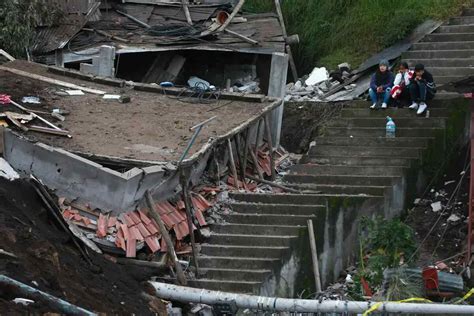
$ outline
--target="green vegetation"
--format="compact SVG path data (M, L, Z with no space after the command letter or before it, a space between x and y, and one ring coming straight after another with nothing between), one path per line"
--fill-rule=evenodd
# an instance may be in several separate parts
M361 280L365 279L373 290L379 290L383 281L383 271L387 268L398 268L409 258L414 254L416 247L414 232L412 228L405 224L398 218L387 220L380 217L373 219L365 217L361 219L359 241L360 239L360 266L357 274L354 278L355 284L351 292L351 296L355 299L359 298L362 292L361 287ZM400 270L391 281L391 286L387 294L392 298L403 298L404 292L400 289L399 282L408 282L409 278ZM413 287L407 287L407 291L414 292L418 288L416 285Z
M1 47L11 54L16 57L23 57L26 53L25 48L29 47L33 34L34 28L38 25L49 25L60 18L60 12L47 4L44 0L20 0L16 1L8 0L6 1L0 1L0 39Z
M463 7L472 5L474 0L325 0L282 0L282 9L287 27L288 34L299 34L301 43L294 52L297 65L301 72L308 72L316 65L323 65L332 68L338 64L346 61L357 67L364 59L403 38L418 25L429 18L442 20L460 13ZM274 0L247 0L245 9L250 12L263 12L274 11Z

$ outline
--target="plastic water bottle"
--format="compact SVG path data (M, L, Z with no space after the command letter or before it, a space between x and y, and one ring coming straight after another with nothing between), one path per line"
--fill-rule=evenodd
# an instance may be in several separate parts
M387 115L386 132L386 137L389 138L394 138L396 133L396 125L392 118L388 116Z

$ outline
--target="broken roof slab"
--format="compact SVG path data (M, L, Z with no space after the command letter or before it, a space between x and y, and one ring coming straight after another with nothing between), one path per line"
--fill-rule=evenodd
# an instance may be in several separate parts
M13 74L9 71L0 70L0 80L3 93L11 95L14 101L19 102L23 96L33 95L40 97L41 105L24 104L30 109L50 113L54 107L70 112L61 127L69 131L73 138L61 137L33 132L5 131L4 136L4 156L12 166L25 174L33 174L60 195L72 199L78 198L94 207L119 212L133 209L141 198L146 189L151 189L161 196L171 194L178 183L175 166L169 163L177 161L187 145L192 133L189 128L213 116L218 116L203 128L184 163L193 166L193 177L199 178L214 147L255 123L264 115L280 105L281 101L267 98L255 103L256 97L250 98L253 102L223 99L214 103L193 103L197 100L158 93L162 89L155 85L142 84L126 87L120 84L120 80L110 79L116 86L107 85L50 72L46 66L19 61L4 65L14 70L18 69L57 80L64 81L114 94L125 94L131 97L130 103L123 104L113 100L104 100L102 95L88 93L78 96L57 95L61 87ZM158 92L144 92L135 89L149 90ZM111 170L107 165L120 166ZM70 75L77 73L64 69ZM176 89L167 92L176 94Z

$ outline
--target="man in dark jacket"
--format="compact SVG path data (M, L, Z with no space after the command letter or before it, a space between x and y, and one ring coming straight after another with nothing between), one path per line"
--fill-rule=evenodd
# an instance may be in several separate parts
M408 108L415 110L417 110L417 114L420 115L424 113L427 108L426 100L430 100L434 98L436 91L436 86L434 82L433 76L427 71L425 69L423 64L417 64L415 67L415 72L410 80L409 89L412 105Z
M387 104L390 98L390 93L393 83L393 75L388 68L389 64L387 60L381 60L378 68L371 78L369 93L372 103L371 109L375 109L379 98L382 98L382 103L381 108L386 110Z

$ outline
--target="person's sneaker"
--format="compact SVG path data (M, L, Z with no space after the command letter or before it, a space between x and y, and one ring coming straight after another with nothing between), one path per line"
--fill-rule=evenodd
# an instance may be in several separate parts
M382 109L386 109L387 107L387 103L382 103L381 107Z
M424 113L427 108L427 107L426 103L422 102L421 102L418 109L417 114L418 115L420 115Z
M409 109L416 110L418 109L418 104L415 102L413 102L409 107Z
M376 103L372 104L372 106L370 106L370 109L375 109L376 107Z

